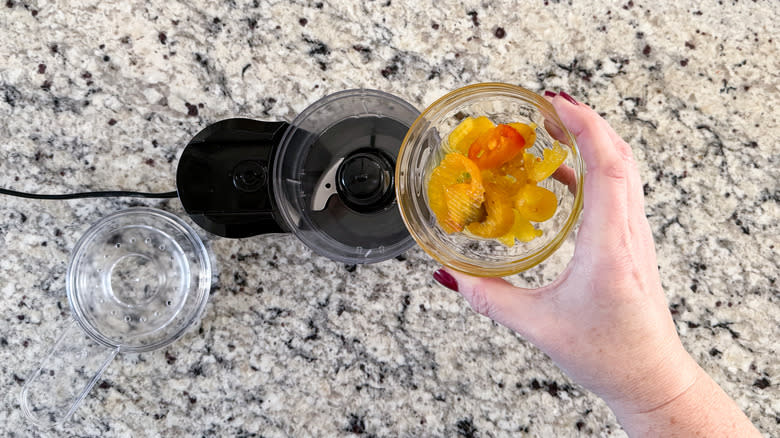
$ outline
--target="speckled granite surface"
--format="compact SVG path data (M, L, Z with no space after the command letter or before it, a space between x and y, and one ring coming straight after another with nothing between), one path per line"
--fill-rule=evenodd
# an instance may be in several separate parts
M464 84L492 80L521 84L533 90L564 90L598 109L634 147L646 183L647 209L655 234L665 289L684 344L768 437L780 431L778 263L780 148L777 10L775 2L624 2L595 6L581 2L535 1L519 10L499 1L347 2L325 1L127 2L9 0L0 6L0 187L48 193L98 189L172 190L178 153L192 135L211 122L231 115L288 120L321 96L347 88L370 87L397 94L422 109L443 93ZM462 300L430 280L435 264L417 248L397 260L351 268L314 255L290 235L212 241L221 275L201 322L179 341L159 352L118 356L68 425L50 432L29 426L15 401L23 382L70 318L63 285L67 256L82 233L100 217L131 205L151 205L182 214L178 201L90 200L47 202L0 197L0 433L5 436L338 436L624 436L606 405L567 379L544 355L507 330L473 314ZM565 250L558 257L516 279L533 284L550 281L566 262Z

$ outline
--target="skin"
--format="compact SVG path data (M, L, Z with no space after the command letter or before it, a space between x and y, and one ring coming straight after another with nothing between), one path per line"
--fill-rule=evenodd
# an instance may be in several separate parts
M605 400L630 436L761 436L735 404L685 351L677 334L660 281L652 232L644 212L644 196L639 173L630 148L598 114L582 103L574 103L559 95L550 99L563 122L576 139L587 167L583 215L573 258L565 270L552 284L536 289L518 288L499 278L477 278L447 270L457 283L456 287L474 310L517 332L549 355L571 378Z

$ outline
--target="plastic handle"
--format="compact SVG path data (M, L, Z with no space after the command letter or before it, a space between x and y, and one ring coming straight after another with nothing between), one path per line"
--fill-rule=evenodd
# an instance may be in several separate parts
M72 321L60 336L35 372L28 378L21 391L20 398L21 407L28 419L39 426L50 427L64 422L69 419L119 351L119 348L109 348L96 342L86 334L76 322Z

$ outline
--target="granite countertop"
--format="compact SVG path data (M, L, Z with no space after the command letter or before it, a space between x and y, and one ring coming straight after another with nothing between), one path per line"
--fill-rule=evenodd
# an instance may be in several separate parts
M522 85L537 92L563 90L597 108L633 146L645 185L647 211L655 236L664 288L684 345L768 437L780 432L778 262L780 195L778 13L774 1L620 2L607 5L539 0L521 8L497 1L291 1L241 0L226 2L73 1L7 0L0 7L0 187L50 193L108 189L173 191L177 158L189 138L215 120L238 115L268 120L289 120L321 96L348 88L376 88L402 97L421 109L454 88L474 82L499 81ZM99 218L129 206L148 205L185 216L178 200L105 199L40 202L0 196L0 433L4 436L468 436L625 436L606 404L569 380L547 357L512 332L474 314L459 296L442 288L430 278L437 265L417 247L388 262L350 267L315 255L291 235L211 240L220 273L202 320L179 341L157 352L118 355L69 423L51 431L30 426L19 409L17 393L70 318L64 283L67 259L78 238ZM556 257L515 279L533 285L550 282L566 263L570 244Z

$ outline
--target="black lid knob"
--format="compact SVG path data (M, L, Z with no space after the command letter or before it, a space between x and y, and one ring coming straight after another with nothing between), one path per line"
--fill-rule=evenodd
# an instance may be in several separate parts
M250 193L255 192L263 188L267 183L267 175L268 171L266 163L254 160L246 160L238 163L231 172L234 187L243 192Z

